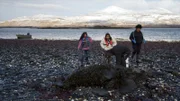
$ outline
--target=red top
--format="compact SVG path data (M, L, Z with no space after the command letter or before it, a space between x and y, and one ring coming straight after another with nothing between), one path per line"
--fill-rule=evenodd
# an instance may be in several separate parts
M109 44L112 45L113 45L113 44L112 40L108 41L109 40L104 39L106 43L106 46L109 46Z

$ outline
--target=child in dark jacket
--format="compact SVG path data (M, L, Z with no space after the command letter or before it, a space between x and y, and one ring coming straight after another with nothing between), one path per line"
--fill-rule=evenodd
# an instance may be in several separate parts
M84 65L83 61L84 63L84 57L85 59L87 64L90 64L89 61L88 57L89 59L89 52L91 45L92 41L91 36L90 38L87 34L87 32L83 32L79 40L78 49L79 50L81 51L80 55L82 56L80 56L81 66L85 66Z
M131 40L133 49L132 56L133 59L136 54L136 62L139 63L139 59L138 61L139 57L139 56L141 48L142 43L145 43L145 40L141 31L142 27L139 23L136 27L136 30L131 33L129 39Z

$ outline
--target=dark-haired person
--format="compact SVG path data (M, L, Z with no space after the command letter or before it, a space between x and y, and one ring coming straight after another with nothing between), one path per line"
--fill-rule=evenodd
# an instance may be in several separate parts
M89 56L89 52L92 41L91 37L88 36L87 32L83 32L79 40L78 49L79 50L81 50L82 51L80 55L81 55L80 62L81 60L81 66L84 66L84 62L83 64L85 58L87 64L89 64L88 56L89 58L88 54Z
M110 59L113 54L112 55L111 49L115 46L117 45L117 41L113 38L111 36L109 33L106 33L105 37L102 39L100 44L103 49L105 50L105 54L104 54L108 61L106 62L110 63Z
M141 31L142 27L142 25L138 24L138 26L137 24L135 28L137 29L131 33L129 39L131 40L132 44L133 51L132 54L131 58L133 59L136 54L136 63L139 63L139 56L141 48L142 43L145 43L145 40Z
M116 41L115 39L111 37L109 33L108 32L105 36L105 38L103 38L100 44L103 49L105 50L105 54L112 55L110 56L115 55L116 59L116 65L119 65L117 66L121 65L125 67L126 67L126 63L125 60L129 57L130 53L130 49L124 46L119 45L118 46Z
M115 46L117 45L117 41L112 37L111 36L109 33L106 33L105 37L102 39L100 44L103 49L108 52L110 50Z

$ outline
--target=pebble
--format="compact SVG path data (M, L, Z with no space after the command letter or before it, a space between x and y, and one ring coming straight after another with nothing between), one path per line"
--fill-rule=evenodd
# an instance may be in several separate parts
M28 100L30 101L35 100L37 101L42 100L41 97L46 95L50 98L55 99L59 99L59 95L56 94L59 88L54 88L50 86L54 84L59 86L63 85L62 84L61 80L56 80L61 76L67 77L69 75L79 67L79 55L77 49L77 41L54 41L32 40L0 40L0 101L23 101ZM151 43L151 42L146 44L150 47L148 47L147 54L142 53L141 60L145 59L147 61L142 61L139 67L135 67L135 64L131 64L130 68L138 68L134 70L140 71L143 70L147 72L150 70L153 72L147 83L143 84L130 93L121 94L118 90L114 89L113 92L108 92L109 90L106 91L106 94L95 94L88 92L82 92L84 88L80 88L81 90L79 92L83 100L83 101L96 100L100 97L100 100L109 101L114 101L113 97L117 99L127 100L131 99L135 99L142 96L143 101L154 101L152 100L179 101L180 99L180 83L180 79L178 75L180 74L180 64L179 43ZM100 65L104 63L102 54L101 50L99 46L99 42L94 42L92 49L90 61L91 64L98 64ZM67 93L67 99L69 99L72 93ZM126 44L130 47L130 43L121 42L121 44ZM79 98L72 98L69 100L74 101ZM113 60L111 63L112 64L116 63ZM85 99L84 97L85 93L87 95ZM172 46L176 48L168 48ZM90 90L91 88L87 88ZM63 44L66 43L66 45Z

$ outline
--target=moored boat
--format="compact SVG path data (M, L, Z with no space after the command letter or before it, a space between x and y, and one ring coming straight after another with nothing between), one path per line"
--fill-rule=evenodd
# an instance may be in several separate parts
M32 34L31 36L28 32L27 35L19 34L15 35L17 36L17 39L32 39Z

